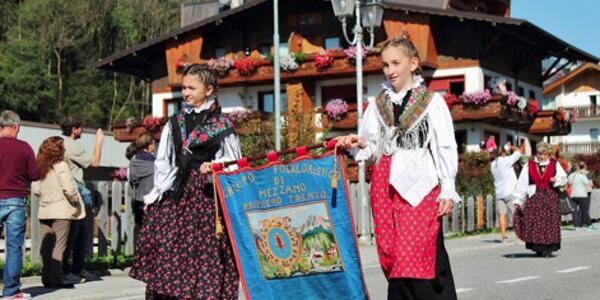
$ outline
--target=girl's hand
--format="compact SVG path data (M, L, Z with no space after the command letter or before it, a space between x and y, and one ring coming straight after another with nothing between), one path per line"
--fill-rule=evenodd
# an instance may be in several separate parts
M454 203L452 200L448 199L442 199L438 204L438 216L446 216L450 214L451 214Z
M201 174L207 174L212 173L212 163L208 162L204 162L200 167L200 170Z
M150 205L151 204L144 204L143 209L144 213L146 213Z
M355 134L352 134L344 136L337 137L333 140L336 140L338 147L340 147L344 149L350 149L357 148L364 149L367 145L365 140L361 137Z

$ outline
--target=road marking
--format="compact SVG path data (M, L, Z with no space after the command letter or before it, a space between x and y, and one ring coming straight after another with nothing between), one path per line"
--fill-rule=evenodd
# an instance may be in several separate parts
M473 288L460 288L456 289L456 293L458 294L459 293L470 291L475 289Z
M584 270L591 268L590 266L579 266L577 267L556 271L556 273L569 273Z
M502 283L512 283L529 280L540 278L540 276L526 276L528 277L523 277L512 279L501 281L494 282L499 284Z

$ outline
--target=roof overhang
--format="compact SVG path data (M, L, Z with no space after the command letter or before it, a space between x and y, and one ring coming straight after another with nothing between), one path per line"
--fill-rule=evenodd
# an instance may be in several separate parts
M545 87L543 93L547 94L552 92L561 86L569 82L578 76L583 74L587 71L591 71L600 72L600 65L593 63L586 63L581 65L567 74L552 82Z
M570 61L582 61L598 63L599 59L592 55L571 45L533 24L525 20L478 13L401 4L391 1L383 1L385 9L404 11L408 13L424 14L456 19L463 21L485 22L495 27L501 32L509 34L533 47L537 48L549 57L554 56L564 58ZM109 56L91 65L90 67L133 75L145 80L153 80L153 64L157 61L165 61L165 42L169 40L176 40L184 37L201 28L212 25L216 25L237 14L260 5L269 5L271 1L263 0L249 0L240 6L206 19L189 25L158 38L137 45Z

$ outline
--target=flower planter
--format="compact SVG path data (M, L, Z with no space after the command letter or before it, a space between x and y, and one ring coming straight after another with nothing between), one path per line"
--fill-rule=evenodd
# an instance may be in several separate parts
M353 103L348 104L348 110L344 117L337 121L333 122L327 114L327 112L323 109L317 110L322 113L321 122L323 128L328 128L331 123L331 128L336 129L353 129L357 127L357 104Z
M155 140L159 140L162 132L162 130L168 119L162 119L160 125L155 127L150 130L148 128L144 127L143 122L138 121L129 123L129 125L127 121L118 121L112 124L111 128L112 128L114 139L120 142L132 142L136 140L138 136L144 133L150 133Z

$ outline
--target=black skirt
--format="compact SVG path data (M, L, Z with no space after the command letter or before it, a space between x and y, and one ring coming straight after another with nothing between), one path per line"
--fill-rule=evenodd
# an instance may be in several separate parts
M435 278L430 280L407 278L393 278L389 279L388 294L388 300L455 300L457 297L454 281L447 252L444 245L444 240L441 228L436 243L436 255Z

